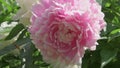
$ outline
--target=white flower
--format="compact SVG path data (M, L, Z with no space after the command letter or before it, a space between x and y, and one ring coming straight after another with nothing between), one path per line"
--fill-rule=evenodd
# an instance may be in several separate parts
M31 8L34 3L37 3L37 0L16 0L16 1L20 7L20 8L16 14L13 18L14 20L18 20L19 18L21 24L22 23L25 25L29 25L30 23L31 12Z

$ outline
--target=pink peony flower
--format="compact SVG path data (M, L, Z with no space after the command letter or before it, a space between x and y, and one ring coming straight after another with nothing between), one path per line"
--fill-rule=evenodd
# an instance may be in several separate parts
M34 43L38 49L40 49L41 52L45 61L49 63L54 67L52 68L77 68L81 67L82 59L82 58L84 55L86 49L94 50L96 49L97 41L98 40L100 39L100 31L104 28L106 24L103 18L104 18L104 14L101 11L101 6L94 0L41 0L40 3L33 6L32 11L31 25L29 29L30 33L31 33L31 37Z

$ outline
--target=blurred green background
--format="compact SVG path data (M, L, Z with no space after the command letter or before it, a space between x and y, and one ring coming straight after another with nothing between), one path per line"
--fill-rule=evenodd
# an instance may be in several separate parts
M22 24L18 23L20 21L18 20L12 20L13 15L16 14L16 13L20 7L18 5L15 1L16 0L0 0L0 68L49 68L50 64L45 63L42 58L42 56L39 51L35 48L31 41L29 37L29 32L27 31L28 27L27 27ZM101 5L102 6L102 10L105 14L105 21L107 22L107 26L106 31L102 31L101 34L102 39L98 40L99 44L97 47L97 50L93 51L91 51L87 50L83 59L82 68L120 68L120 0L97 0Z

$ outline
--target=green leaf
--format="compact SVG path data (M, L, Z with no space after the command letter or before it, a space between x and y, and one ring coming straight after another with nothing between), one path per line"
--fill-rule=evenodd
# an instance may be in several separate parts
M16 5L18 4L13 0L0 0L0 24L7 21L10 22L12 21L12 16L13 18L14 13L16 13L16 11L20 8Z
M21 49L21 55L20 55L22 59L25 59L27 61L22 61L23 64L21 64L20 68L24 65L25 65L25 68L38 68L47 67L50 65L46 63L42 60L42 55L40 53L35 47L32 43L28 43L30 44L25 45L23 49L22 51Z
M119 32L120 32L120 29L116 29L114 30L109 34L113 35L111 34L115 34Z
M18 35L20 31L21 31L25 28L23 24L17 24L11 31L7 37L6 36L5 40L9 40L13 38Z
M110 7L111 5L111 3L107 2L105 5L105 7Z
M27 61L23 61L22 60L23 64L21 64L21 68L24 64L25 66L25 68L40 68L38 66L34 65L33 61L34 63L34 59L32 55L34 53L35 49L34 45L32 43L28 43L30 44L25 45L23 49L22 51L21 49L21 58L26 60Z
M24 29L20 34L18 38L16 39L18 40L23 39L27 31L27 29Z
M33 53L35 48L34 48L32 44L28 44L30 45L26 45L25 48L26 52L24 54L25 56L24 57L26 60L25 64L25 68L32 68L33 66L33 60L32 53Z
M113 40L115 38L120 36L120 29L116 29L112 31L109 35L110 36L108 40L109 41Z
M81 59L83 60L82 63L82 68L88 68L90 59L90 54L87 50L83 58Z
M102 68L110 62L110 61L116 57L118 50L114 48L109 47L111 46L106 46L108 47L103 48L100 53L101 57L101 68Z
M24 45L22 44L27 44L31 42L32 41L28 38L23 38L25 39L22 39L11 44L4 48L0 50L0 56L10 53L12 50L17 49L17 47Z

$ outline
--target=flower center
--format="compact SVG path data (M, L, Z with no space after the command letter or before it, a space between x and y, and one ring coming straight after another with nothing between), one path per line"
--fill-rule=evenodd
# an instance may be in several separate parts
M75 36L76 36L75 32L70 29L69 30L69 25L68 27L64 25L60 25L59 28L59 30L57 32L57 38L59 42L68 43L69 43L74 40Z

